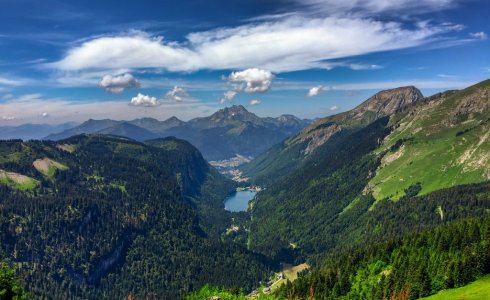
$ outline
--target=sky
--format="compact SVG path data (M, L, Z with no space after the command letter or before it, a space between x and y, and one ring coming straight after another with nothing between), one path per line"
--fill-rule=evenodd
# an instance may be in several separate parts
M490 78L490 2L486 0L193 0L112 1L0 0L0 126L14 126L26 123L45 123L50 124L108 118L120 120L148 117L164 120L172 116L185 120L210 114L223 107L238 104L261 116L276 116L290 113L303 118L317 118L349 110L380 90L409 85L417 86L426 96L449 89L460 89Z

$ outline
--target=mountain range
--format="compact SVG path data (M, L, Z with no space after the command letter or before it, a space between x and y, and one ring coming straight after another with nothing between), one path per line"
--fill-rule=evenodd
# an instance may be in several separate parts
M31 140L37 140L42 139L48 135L70 129L79 125L79 123L71 122L57 125L45 124L25 124L18 126L0 126L0 140L16 139Z
M130 121L90 120L59 135L60 140L28 141L13 140L0 142L0 252L17 267L29 292L40 298L55 294L62 298L129 298L208 299L216 296L225 299L247 299L243 294L261 286L254 294L260 299L417 299L448 289L461 287L490 273L490 79L459 91L448 91L425 97L416 87L408 86L378 92L350 111L319 119L312 123L288 115L277 118L261 118L238 106L223 109L210 116L184 122L174 118L164 121L141 119ZM224 177L204 159L253 153L258 156L239 168L251 186L261 187L245 212L224 211L224 199L244 183L236 183ZM275 138L277 143L260 153L255 147ZM289 264L304 267L293 275ZM168 134L189 140L172 137L158 138ZM289 136L280 141L279 135Z
M210 116L192 119L187 122L182 121L175 117L162 121L150 118L137 119L132 121L96 120L89 120L78 126L53 134L47 135L45 139L55 141L79 134L86 133L97 133L111 135L124 136L138 141L142 141L164 137L173 136L186 140L198 148L207 160L225 160L239 155L246 156L256 156L287 137L297 132L312 122L311 121L298 118L292 115L283 115L276 118L267 117L262 118L248 111L241 105L234 106L221 109Z

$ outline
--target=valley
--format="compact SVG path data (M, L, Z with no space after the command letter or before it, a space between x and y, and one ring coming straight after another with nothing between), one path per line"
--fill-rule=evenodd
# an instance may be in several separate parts
M385 298L408 299L451 293L479 293L486 286L485 275L490 273L489 229L490 193L488 171L490 103L490 80L468 88L425 97L413 86L379 92L352 110L317 121L261 153L246 156L237 153L226 159L208 161L192 143L175 137L157 138L152 134L145 135L133 126L112 121L89 121L71 133L90 127L119 126L117 130L79 134L56 141L32 141L12 140L0 142L1 250L16 265L29 293L39 298L53 290L69 298L147 297L148 290L163 297L194 299L228 294L229 299L244 299L248 293L256 299L303 299L314 295L315 299ZM211 119L220 122L246 122L257 117L238 106L218 111ZM127 137L132 131L149 140L139 141ZM209 119L191 121L205 127ZM138 120L139 124L156 124L151 120ZM475 280L475 284L457 289Z
M419 300L490 300L490 0L194 0L190 1L70 0L0 0L0 300Z

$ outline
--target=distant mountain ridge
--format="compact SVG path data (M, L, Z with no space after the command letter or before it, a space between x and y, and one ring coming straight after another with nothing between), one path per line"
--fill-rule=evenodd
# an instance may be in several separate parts
M83 133L94 133L124 136L138 141L142 141L164 137L174 136L188 141L199 149L207 160L218 160L229 159L237 154L247 156L256 156L275 144L296 133L312 122L309 120L301 119L291 115L282 115L276 118L269 117L263 118L250 112L240 105L233 105L219 110L210 116L197 118L185 122L175 117L162 121L151 118L144 118L127 121L117 121L108 119L100 120L89 120L78 126L55 134L46 135L45 140L59 140Z
M70 129L79 125L79 123L71 122L60 124L55 125L47 124L25 124L17 126L0 126L0 140L19 139L26 140L30 140L41 139L48 135L58 132Z

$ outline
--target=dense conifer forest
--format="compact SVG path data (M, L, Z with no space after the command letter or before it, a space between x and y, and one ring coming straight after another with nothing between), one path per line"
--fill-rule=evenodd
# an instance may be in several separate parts
M222 196L234 185L210 168L197 151L188 143L174 139L161 140L159 148L116 137L78 136L59 143L8 141L0 143L0 169L9 171L10 177L15 179L13 173L31 178L37 184L26 190L19 188L12 178L10 184L0 184L0 242L3 255L17 266L26 288L32 296L52 296L56 298L120 298L130 294L134 296L157 295L162 298L174 299L207 283L220 286L238 286L249 290L268 275L269 264L266 258L252 253L241 246L211 238L216 227L223 226L225 217L212 226L208 226L206 209L197 214L196 207L205 207L217 216L217 202L210 195ZM50 168L62 165L51 172L42 173L33 166L34 160L48 158L52 161Z

